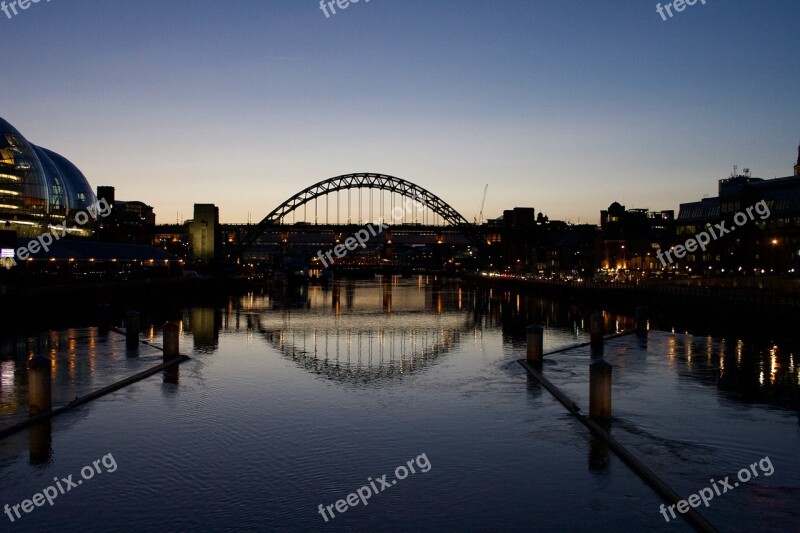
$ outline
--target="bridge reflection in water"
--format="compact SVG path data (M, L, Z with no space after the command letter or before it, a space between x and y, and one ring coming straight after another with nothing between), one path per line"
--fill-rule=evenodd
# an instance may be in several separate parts
M593 306L510 291L477 288L454 282L449 284L433 277L420 276L412 279L387 278L368 282L341 282L325 290L319 287L298 288L296 292L288 291L232 297L218 307L195 307L185 311L183 324L194 340L194 353L217 353L221 335L247 335L251 341L261 337L279 353L307 371L341 382L359 383L384 382L423 370L445 357L469 350L459 349L464 342L478 343L487 350L507 352L510 361L524 352L525 326L535 323L547 324L547 350L586 341ZM673 370L717 388L721 394L747 403L754 402L792 408L799 408L800 366L796 363L797 343L740 339L736 331L722 338L676 335L665 355ZM606 333L614 333L632 328L632 317L604 312Z
M333 284L329 290L316 287L298 289L297 293L250 295L230 301L220 320L222 334L245 330L248 336L259 335L280 353L308 371L339 381L366 383L397 378L419 371L455 349L463 338L478 335L474 310L475 292L456 285L444 285L434 278L420 277L414 282L393 277L375 282L345 282ZM199 334L208 348L215 344L207 328L216 322L205 313L192 310L188 320L206 331Z

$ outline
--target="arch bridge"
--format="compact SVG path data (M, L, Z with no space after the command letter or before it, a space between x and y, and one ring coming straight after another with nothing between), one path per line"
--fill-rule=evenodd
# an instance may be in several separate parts
M475 226L445 201L425 188L406 180L389 175L373 173L353 173L334 177L321 181L299 192L283 202L269 213L252 231L244 241L245 249L249 249L264 232L284 223L288 216L303 208L305 221L308 208L313 202L314 225L319 223L319 210L318 199L326 197L325 211L326 225L330 213L327 196L342 191L358 190L359 225L366 223L361 216L362 199L360 190L369 189L369 214L373 214L373 199L371 190L384 191L416 202L412 209L416 211L428 210L436 216L440 217L444 224L451 226L465 236L474 245L480 249L485 242ZM383 222L390 225L404 221L409 208L392 205L389 209L390 218L385 218L384 199L381 193L379 210L380 216L370 222ZM347 223L355 224L351 217L351 200L348 194ZM337 195L336 204L336 219L339 223L339 199ZM396 212L399 207L403 213Z

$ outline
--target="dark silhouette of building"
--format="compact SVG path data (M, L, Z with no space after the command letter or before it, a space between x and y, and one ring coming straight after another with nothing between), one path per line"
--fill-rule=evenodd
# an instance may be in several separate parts
M796 177L800 177L800 144L798 147L798 157L796 165L794 167L794 176Z
M97 186L97 198L104 198L112 208L111 214L101 221L98 237L102 242L150 245L154 243L155 225L156 221L154 211L152 207L140 201L125 201L117 200L115 196L115 188L111 186Z
M518 208L504 211L503 217L489 221L482 228L486 236L489 253L487 265L490 270L505 272L511 274L533 276L543 278L583 278L592 276L595 265L595 243L598 233L597 225L573 225L563 221L551 220L541 212L537 214L534 208Z
M154 245L161 249L177 256L184 260L190 260L189 227L188 223L183 224L175 224L161 225L157 226L154 238Z
M656 258L656 252L661 248L669 246L673 239L675 228L675 217L673 209L655 212L644 209L627 209L617 202L613 202L606 211L601 211L601 227L598 248L599 269L609 272L625 271L643 273L648 273L661 269L661 264Z

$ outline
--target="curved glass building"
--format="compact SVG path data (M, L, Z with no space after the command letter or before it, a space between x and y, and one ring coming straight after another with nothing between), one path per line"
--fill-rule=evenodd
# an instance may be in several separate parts
M70 234L91 235L93 227L81 227L75 223L74 212L85 209L96 202L96 198L87 180L77 167L61 155L30 143L8 122L0 118L0 229L16 231L19 237L36 237L47 231L49 226L61 225L66 218Z

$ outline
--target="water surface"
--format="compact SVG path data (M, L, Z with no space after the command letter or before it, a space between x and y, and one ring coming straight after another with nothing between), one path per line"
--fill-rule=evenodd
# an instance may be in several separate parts
M182 321L182 347L193 359L181 366L177 384L157 375L54 420L49 435L22 433L0 443L0 505L18 503L51 484L111 452L119 469L99 475L12 524L6 517L3 525L12 531L62 529L139 531L160 530L539 530L543 531L689 529L680 520L667 525L659 513L660 499L621 462L605 450L544 390L530 381L515 360L524 356L524 326L532 322L546 323L546 350L586 341L587 312L572 304L422 279L339 284L331 288L229 299L224 305L186 309ZM797 522L799 466L792 454L800 440L796 413L774 398L794 398L799 380L793 354L776 347L774 365L762 368L763 354L736 354L737 347L710 339L654 332L645 350L630 336L609 347L607 357L615 367L614 434L685 495L705 487L709 477L729 474L768 454L774 459L775 474L715 500L706 513L722 530L789 529ZM57 403L157 363L159 355L148 350L133 358L113 334L107 339L92 329L59 333L66 341L52 342ZM25 415L24 345L3 349L1 394L4 425ZM391 481L396 468L425 455L431 469L417 472L326 522L318 511L386 474ZM550 357L545 368L550 378L585 407L587 354L577 349ZM630 318L607 314L607 331L628 329ZM158 327L146 333L159 340Z

